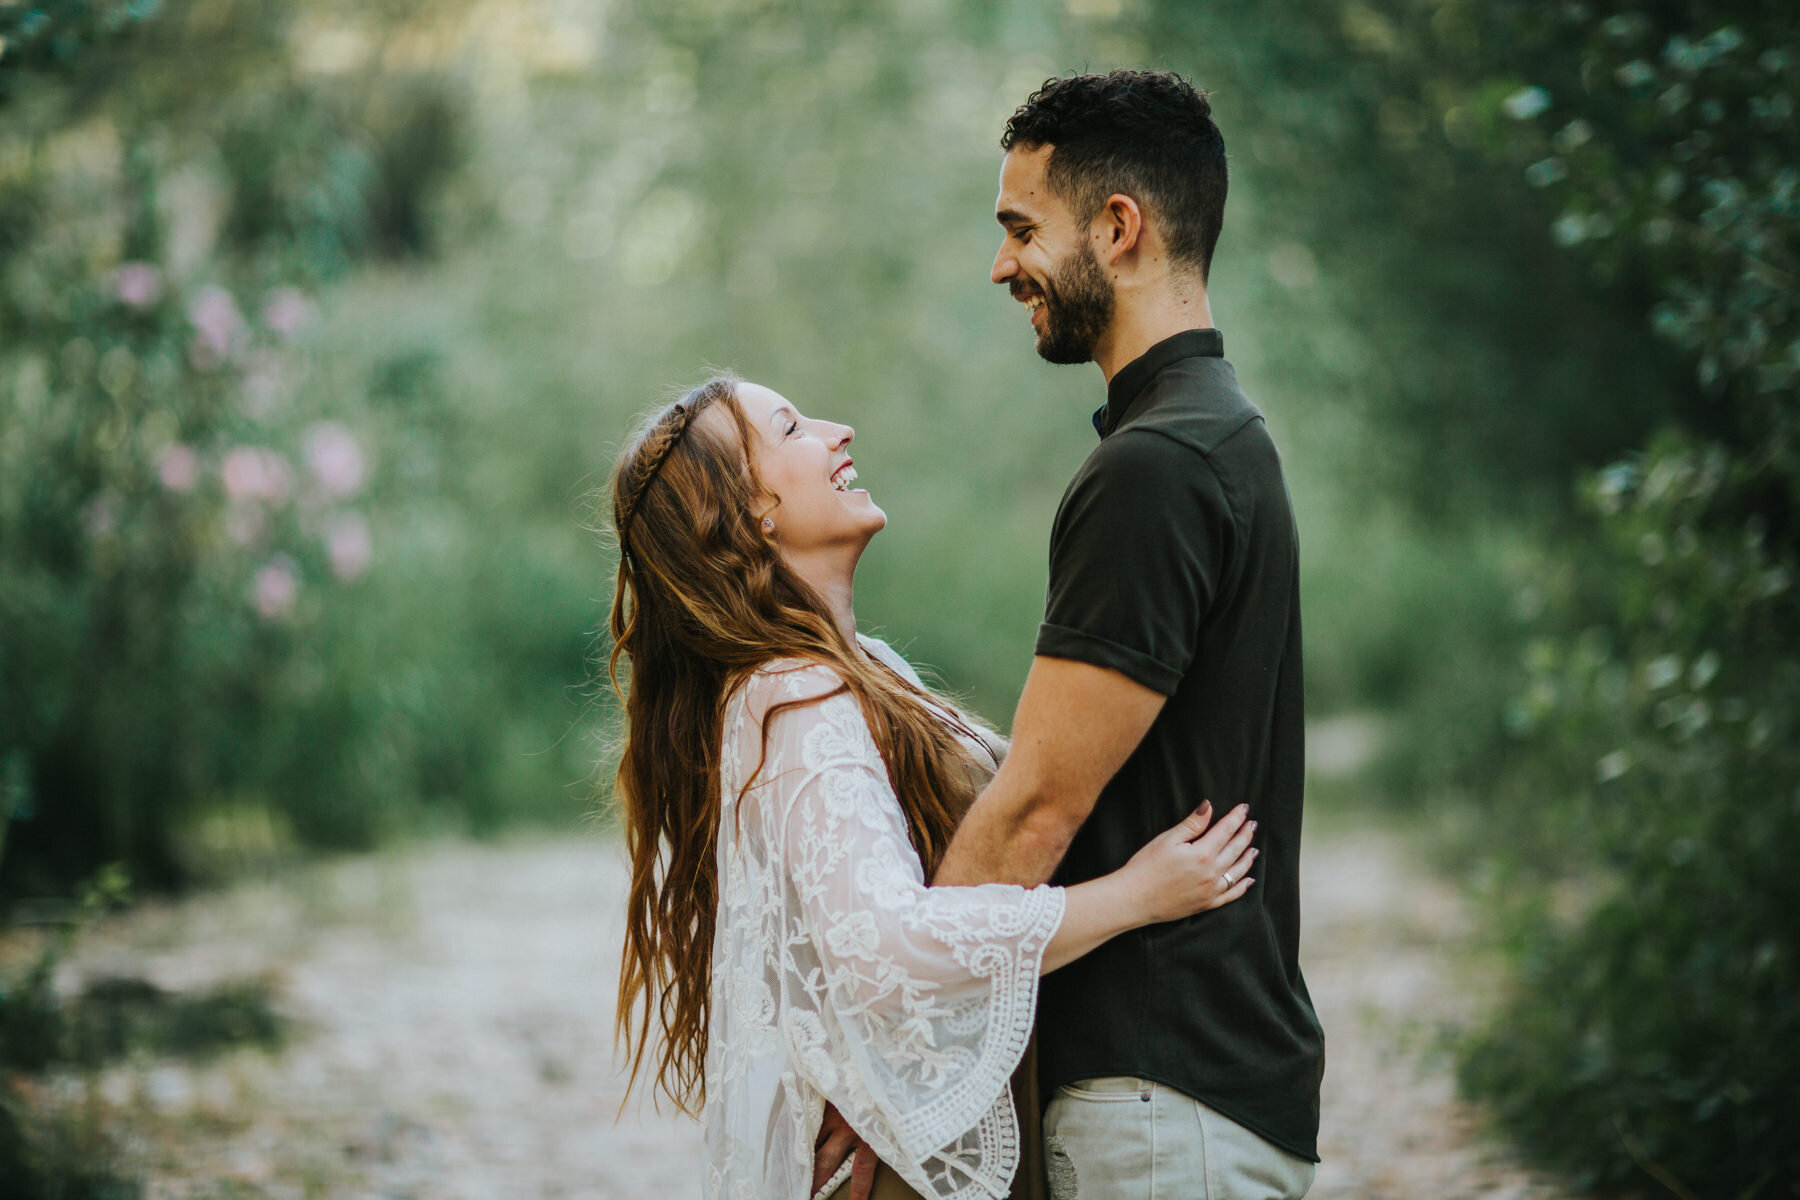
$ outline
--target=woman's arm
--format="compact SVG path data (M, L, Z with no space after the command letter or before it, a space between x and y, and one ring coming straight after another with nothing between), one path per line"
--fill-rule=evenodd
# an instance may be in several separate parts
M1012 906L1004 886L926 887L905 837L898 804L855 702L845 694L791 709L774 718L769 731L778 747L767 765L803 766L802 770L774 770L783 785L767 797L782 814L785 868L805 898L804 910L861 952L835 964L834 981L881 1007L893 1000L893 970L959 973L961 954L951 947L986 924L988 905ZM1241 804L1213 823L1211 803L1207 803L1141 848L1125 866L1105 876L1062 890L1062 914L1036 952L1037 974L1047 974L1131 929L1194 915L1239 899L1254 881L1246 875L1258 852L1250 846L1256 827ZM789 676L780 698L828 694L836 675L813 668ZM939 977L938 984L953 993L976 980ZM750 706L756 731L773 695ZM856 936L841 932L852 913L859 925ZM960 912L936 911L943 903Z
M723 772L733 789L741 780L732 764L758 769L753 786L721 826L721 928L750 930L765 960L759 969L734 947L714 1010L780 1021L759 1027L785 1043L795 1069L918 1191L945 1172L1010 1174L1016 1143L1001 1095L1029 1040L1043 953L1062 921L1062 889L992 884L952 890L927 887L890 779L853 696L829 693L836 678L816 667L781 678L753 679L738 743ZM817 699L777 710L764 729L761 716L780 702Z
M1251 845L1257 823L1246 820L1247 806L1241 804L1207 829L1212 810L1209 802L1143 847L1123 868L1096 879L1066 888L1064 920L1045 951L1041 971L1048 973L1088 953L1116 935L1141 926L1173 920L1216 908L1240 898L1254 880L1246 874L1258 853Z

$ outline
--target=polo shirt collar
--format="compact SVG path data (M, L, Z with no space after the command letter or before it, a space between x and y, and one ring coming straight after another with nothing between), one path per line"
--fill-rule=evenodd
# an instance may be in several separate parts
M1175 362L1192 357L1223 357L1222 333L1214 327L1184 331L1157 343L1115 375L1109 385L1107 403L1093 413L1092 420L1097 433L1104 438L1122 423L1133 404L1156 375Z

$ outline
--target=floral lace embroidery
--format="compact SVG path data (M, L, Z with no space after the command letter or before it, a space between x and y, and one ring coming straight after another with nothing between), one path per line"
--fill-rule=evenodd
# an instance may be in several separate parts
M722 746L721 909L715 932L707 1083L708 1198L805 1200L811 1180L812 1143L828 1100L914 1190L944 1200L986 1200L1005 1196L1019 1159L1019 1135L1007 1085L1030 1037L1042 954L1064 915L1061 889L992 885L928 890L885 768L857 705L827 668L773 662L756 673L727 705ZM761 755L763 716L771 706L792 699L807 700L769 721L767 757L740 803L738 794Z

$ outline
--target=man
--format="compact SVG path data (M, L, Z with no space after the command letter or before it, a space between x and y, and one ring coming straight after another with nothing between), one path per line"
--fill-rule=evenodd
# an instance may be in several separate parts
M991 275L1026 306L1041 356L1055 363L1096 362L1107 381L1106 405L1093 415L1101 440L1068 487L1053 526L1046 616L1015 719L1011 754L964 821L935 880L938 884L1080 882L1121 866L1139 847L1210 797L1219 811L1245 801L1258 824L1256 882L1243 899L1207 914L1125 935L1043 980L1038 1029L1046 1154L1053 1197L1238 1200L1304 1196L1313 1174L1324 1042L1297 962L1303 719L1297 539L1280 462L1260 414L1241 392L1211 319L1206 284L1227 190L1225 149L1205 96L1174 74L1126 72L1049 80L1008 122L996 215L1005 232Z

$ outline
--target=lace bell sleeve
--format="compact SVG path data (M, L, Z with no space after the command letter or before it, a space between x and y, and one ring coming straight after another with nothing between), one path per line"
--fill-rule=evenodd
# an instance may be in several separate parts
M1018 1133L1007 1085L1031 1034L1043 951L1063 919L1063 891L998 884L928 889L885 768L855 699L841 693L780 711L766 724L768 753L743 819L760 825L756 839L778 867L784 907L780 972L786 1037L798 1069L900 1175L926 1196L1004 1197L1019 1157ZM805 691L828 692L836 678L813 667Z

